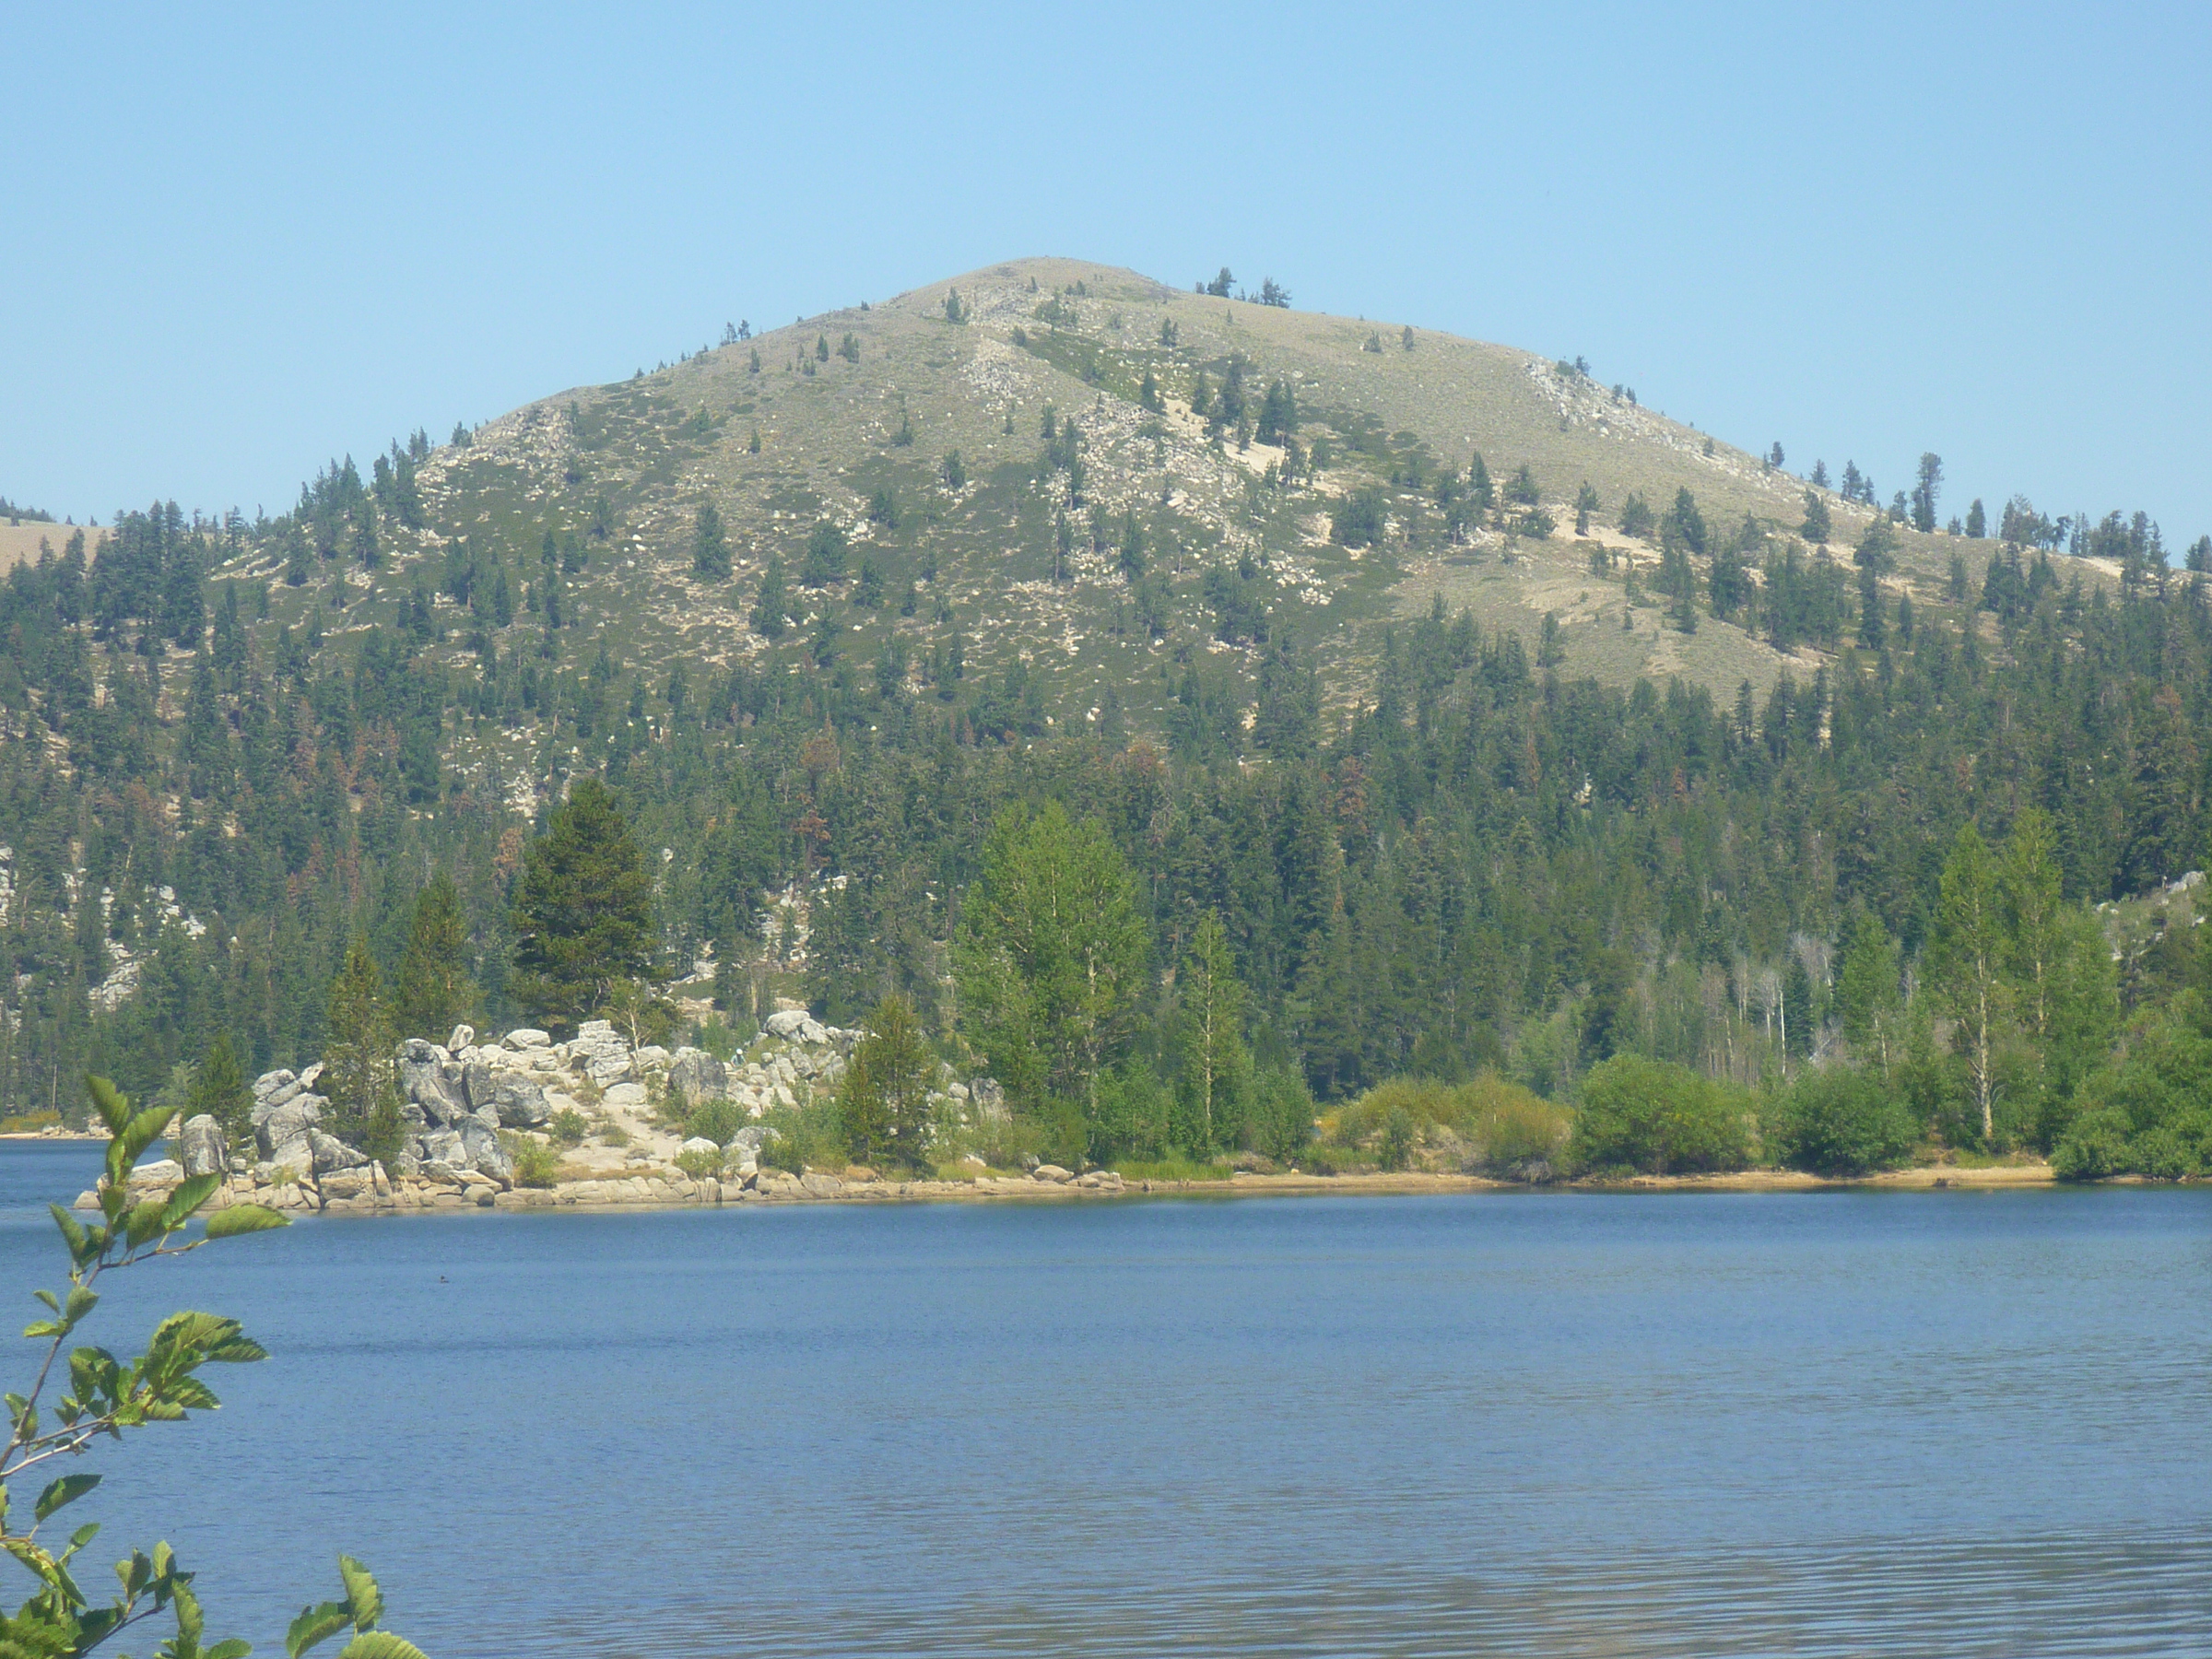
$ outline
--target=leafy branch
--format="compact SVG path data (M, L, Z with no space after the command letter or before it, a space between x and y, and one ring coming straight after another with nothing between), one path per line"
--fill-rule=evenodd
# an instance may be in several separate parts
M86 1471L58 1475L41 1487L27 1526L19 1525L10 1501L10 1484L41 1464L83 1456L96 1439L216 1408L220 1401L197 1373L207 1364L253 1362L266 1356L234 1320L192 1310L171 1313L158 1324L143 1354L125 1361L96 1345L67 1346L100 1300L96 1286L105 1275L159 1257L186 1254L210 1242L288 1225L285 1217L260 1206L234 1205L207 1216L195 1237L187 1231L221 1183L213 1173L189 1178L167 1194L132 1198L129 1176L174 1116L168 1108L133 1112L129 1100L103 1077L87 1080L92 1104L109 1135L97 1220L87 1223L58 1206L50 1206L70 1258L67 1290L34 1292L50 1315L25 1327L24 1337L44 1347L29 1391L5 1394L7 1438L0 1455L0 1547L33 1576L40 1588L15 1614L0 1613L0 1659L58 1659L89 1653L128 1627L166 1611L173 1613L176 1633L158 1650L157 1659L241 1659L251 1648L236 1638L203 1646L204 1617L190 1582L166 1541L115 1564L120 1592L98 1606L76 1581L75 1559L100 1532L97 1523L78 1526L58 1552L41 1541L40 1531L54 1514L97 1488L102 1477ZM346 1599L306 1610L291 1626L287 1651L294 1656L350 1625L357 1633L340 1659L420 1659L418 1649L375 1628L382 1608L375 1581L359 1562L339 1558ZM42 1405L60 1368L66 1387L49 1406Z

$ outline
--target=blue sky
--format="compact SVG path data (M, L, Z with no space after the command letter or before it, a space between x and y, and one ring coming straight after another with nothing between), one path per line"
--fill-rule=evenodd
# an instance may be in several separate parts
M1588 358L1596 375L1746 448L1783 441L1793 468L1857 459L1887 497L1929 448L1947 460L1946 513L2024 490L2049 512L2147 508L2175 549L2212 526L2206 383L2212 362L2212 121L2204 112L2212 9L2183 7L1077 6L471 7L11 7L12 88L0 105L0 194L9 231L0 275L0 492L80 518L164 496L201 509L284 507L320 462L676 357L741 316L758 324L884 296L1013 255L1063 253L1185 283L1221 265L1285 282L1298 303Z

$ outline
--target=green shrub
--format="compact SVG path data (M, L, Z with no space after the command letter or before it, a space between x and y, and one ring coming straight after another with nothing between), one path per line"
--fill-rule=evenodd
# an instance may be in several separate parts
M1410 1112L1402 1105L1393 1105L1388 1112L1381 1134L1378 1155L1381 1167L1387 1171L1404 1171L1410 1161L1417 1134L1415 1122Z
M1750 1160L1750 1116L1741 1093L1687 1067L1621 1053L1603 1062L1584 1077L1568 1153L1571 1165L1583 1171L1631 1169L1650 1173L1684 1173L1740 1169Z
M969 1156L980 1157L990 1168L1006 1170L1021 1169L1029 1159L1044 1159L1048 1155L1050 1136L1045 1127L1029 1119L1009 1116L960 1124L949 1111L941 1117L933 1142L934 1154L940 1166L954 1166Z
M509 1137L509 1148L514 1170L514 1179L517 1185L529 1188L548 1188L555 1185L562 1160L557 1147L529 1136L516 1135Z
M759 1154L759 1162L796 1174L806 1168L824 1169L843 1168L847 1160L842 1118L834 1101L826 1094L818 1100L811 1098L797 1107L774 1109L760 1121L769 1133Z
M693 1180L705 1180L718 1177L724 1165L724 1154L718 1149L712 1152L702 1149L679 1152L675 1159L677 1168Z
M1168 1155L1174 1101L1169 1088L1149 1065L1138 1059L1102 1073L1098 1081L1098 1110L1092 1140L1094 1153L1117 1166L1124 1159L1148 1159Z
M601 1130L599 1137L603 1145L617 1148L628 1147L632 1142L629 1132L621 1124L610 1122Z
M2121 1173L2138 1173L2160 1180L2212 1172L2212 1041L2181 1020L2160 1018L2131 1033L2124 1054L2084 1081L2079 1112L2054 1147L2052 1164L2062 1179L2082 1180Z
M1462 1163L1465 1169L1500 1174L1525 1172L1532 1163L1558 1164L1567 1144L1572 1115L1569 1110L1494 1072L1485 1071L1465 1084L1452 1085L1429 1077L1395 1077L1375 1087L1323 1120L1327 1140L1348 1150L1372 1146L1383 1151L1392 1121L1404 1118L1404 1148L1407 1153L1423 1139L1442 1131L1463 1144Z
M549 1124L549 1132L554 1142L563 1147L579 1147L589 1132L588 1122L582 1113L573 1108L563 1108L553 1115Z
M697 1033L698 1046L715 1058L725 1063L733 1059L758 1032L759 1028L751 1019L737 1016L726 1017L711 1015L700 1023Z
M726 1147L730 1141L751 1119L747 1111L734 1101L724 1099L704 1100L691 1109L685 1121L684 1131L687 1137L702 1137L712 1141L719 1147Z
M1918 1127L1904 1101L1873 1076L1838 1065L1806 1070L1775 1105L1767 1151L1779 1164L1820 1174L1853 1175L1900 1166L1908 1159L1918 1138Z
M2105 1109L2077 1115L2051 1154L2053 1171L2059 1179L2072 1181L2098 1180L2130 1168L2128 1124L2124 1114Z
M1316 1106L1302 1073L1294 1067L1262 1071L1254 1080L1247 1135L1253 1149L1277 1161L1288 1162L1300 1158L1312 1139Z

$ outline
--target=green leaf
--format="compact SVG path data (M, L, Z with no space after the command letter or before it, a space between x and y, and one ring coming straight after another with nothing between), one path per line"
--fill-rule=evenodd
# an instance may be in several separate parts
M231 1206L209 1216L205 1235L211 1240L242 1235L288 1226L288 1218L265 1206L248 1204Z
M298 1655L347 1628L351 1623L350 1609L343 1603L327 1602L304 1609L289 1625L286 1639L286 1649L288 1659L297 1659Z
M58 1510L86 1494L100 1484L102 1477L97 1474L76 1474L58 1477L47 1485L41 1493L34 1509L36 1521L41 1524Z
M71 1535L68 1548L71 1553L80 1550L91 1542L100 1529L100 1523L88 1523L77 1528Z
M250 1642L232 1637L206 1651L201 1659L246 1659L252 1651Z
M87 1077L88 1091L98 1112L112 1135L119 1131L130 1121L130 1108L128 1099L120 1092L109 1079L98 1077Z
M339 1571L347 1591L348 1603L353 1609L356 1630L362 1631L371 1630L382 1614L381 1590L376 1580L367 1568L352 1558L340 1554Z
M125 1237L128 1247L135 1250L164 1232L164 1206L148 1199L133 1205L125 1216Z
M100 1299L98 1293L80 1284L73 1288L62 1311L64 1318L72 1325L82 1321L96 1306Z
M73 1260L81 1262L87 1246L87 1234L84 1226L69 1212L57 1204L52 1204L49 1208L70 1251Z
M50 1584L53 1583L60 1570L52 1554L27 1538L19 1535L0 1535L0 1546L36 1576Z
M371 1632L358 1636L340 1653L338 1659L427 1659L421 1649L389 1632Z
M196 1597L187 1585L178 1584L173 1596L180 1642L189 1641L194 1651L204 1631L204 1617Z
M221 1177L212 1172L188 1178L177 1187L165 1206L163 1217L165 1230L178 1230L201 1207L221 1184Z

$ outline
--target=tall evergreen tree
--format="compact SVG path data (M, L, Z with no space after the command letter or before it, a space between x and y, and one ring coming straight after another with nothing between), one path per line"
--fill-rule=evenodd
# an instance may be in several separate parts
M602 1005L618 981L657 978L652 879L614 794L599 778L588 775L574 781L568 800L554 812L547 830L528 844L513 905L512 923L516 942L511 993L527 1012L566 1033Z
M418 896L414 906L406 950L399 971L394 1007L401 1034L441 1042L454 1026L476 1017L481 994L471 974L469 930L457 887L446 871L440 869Z
M882 999L869 1014L839 1088L839 1105L851 1155L862 1163L887 1163L910 1170L926 1168L930 1092L937 1064L912 1006L895 993Z
M1910 515L1914 528L1924 534L1933 532L1936 525L1936 508L1942 482L1942 458L1931 452L1920 456L1915 485L1910 499Z
M221 1129L226 1144L234 1148L241 1147L251 1136L253 1098L228 1031L219 1030L196 1071L185 1110L186 1116L208 1115L214 1118Z
M366 940L358 935L349 944L341 971L332 984L326 1016L327 1037L324 1055L324 1070L319 1087L330 1103L336 1137L388 1166L397 1159L403 1140L394 1037L381 974Z

